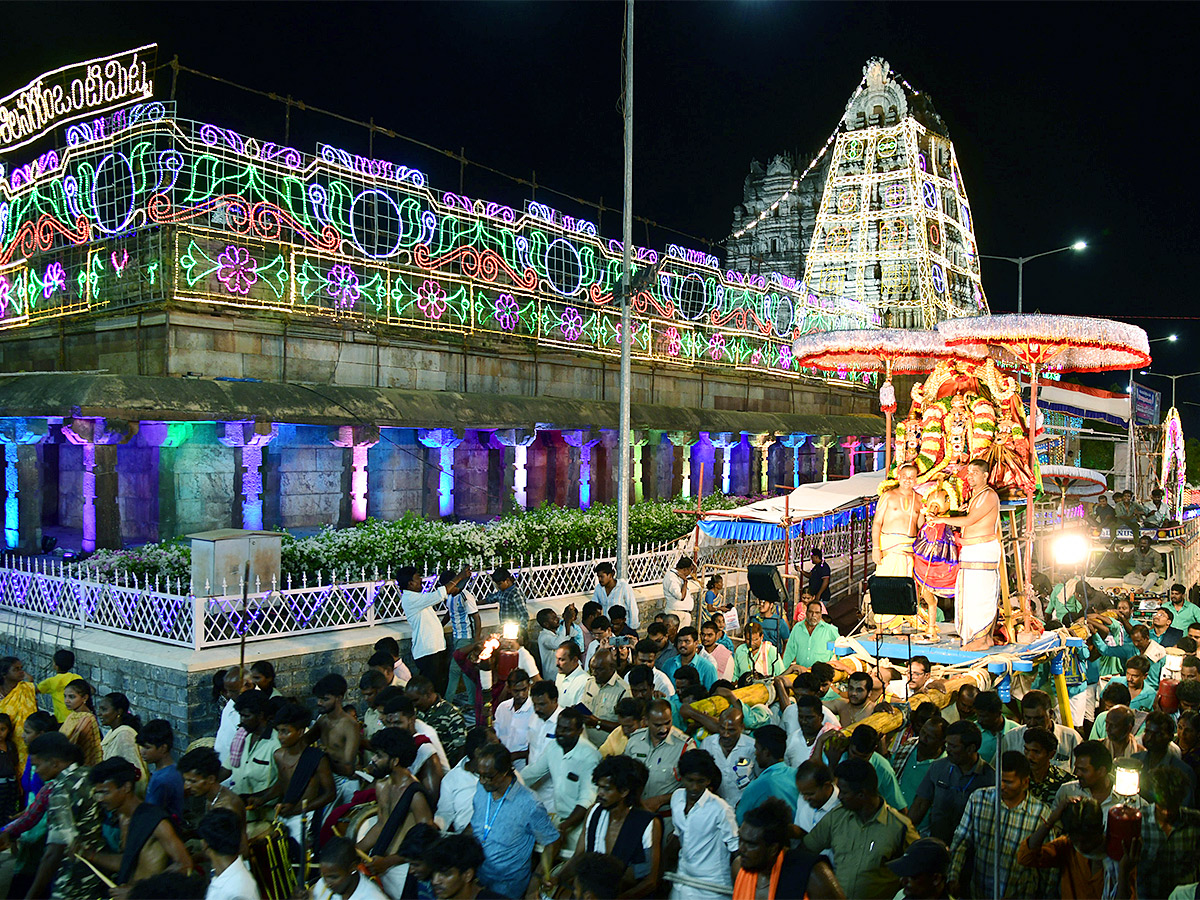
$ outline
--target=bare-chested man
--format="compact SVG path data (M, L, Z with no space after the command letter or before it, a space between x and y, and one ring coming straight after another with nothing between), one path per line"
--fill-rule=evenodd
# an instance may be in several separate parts
M938 524L949 524L961 530L962 541L955 593L955 622L964 650L987 650L993 646L992 634L1000 596L1000 567L1003 561L1003 552L999 539L999 502L997 493L988 486L989 466L984 460L974 459L967 466L966 477L971 490L971 497L965 516L949 517L930 517L929 521Z
M348 688L346 680L340 674L332 673L319 679L313 689L320 715L309 737L317 739L328 755L337 792L338 803L348 803L359 788L359 783L355 775L362 736L358 721L343 709L344 698Z
M241 830L241 853L245 857L248 852L245 805L241 798L229 788L220 783L223 777L228 777L229 771L223 768L216 750L206 747L198 747L184 754L177 765L183 780L185 795L190 798L202 798L202 809L198 811L201 816L213 809L227 809L237 816ZM196 818L188 818L188 808L185 804L185 820L193 831L200 821Z
M377 733L372 740L371 773L376 777L375 786L379 812L377 822L359 843L359 849L371 856L368 866L373 874L379 877L382 886L388 896L399 897L404 887L408 868L395 851L415 823L433 823L433 812L423 787L409 769L417 756L417 747L411 734L403 729L388 727Z
M922 510L922 498L914 491L919 469L913 464L907 463L900 466L897 472L898 487L882 495L877 505L872 527L872 556L876 567L875 574L880 576L913 577L913 547ZM919 617L915 620L910 617L876 617L876 627L889 629L900 626L920 624ZM930 610L930 622L936 622L936 608ZM925 622L926 633L930 632L929 623Z

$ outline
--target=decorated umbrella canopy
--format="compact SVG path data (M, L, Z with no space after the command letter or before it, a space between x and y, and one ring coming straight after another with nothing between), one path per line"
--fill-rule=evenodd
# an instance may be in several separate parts
M938 323L937 328L948 346L977 348L990 353L997 361L1029 366L1031 376L1030 413L1029 417L1031 436L1036 433L1038 372L1042 370L1069 372L1124 370L1141 367L1150 363L1149 343L1145 330L1119 321L1084 317L1035 314L1007 314L953 319ZM1033 498L1032 489L1027 496L1027 525L1026 584L1027 590L1032 575ZM1028 592L1022 598L1024 621L1029 622ZM1036 443L1030 439L1031 466L1035 463Z
M799 365L829 371L845 370L879 372L884 373L884 382L880 389L880 403L886 419L885 454L885 472L890 471L892 451L892 415L897 407L894 389L891 383L892 374L927 373L944 359L962 359L981 360L987 356L986 348L973 346L951 347L936 331L920 331L894 328L835 331L809 334L798 338L793 345L793 355Z
M1043 485L1053 484L1058 489L1060 496L1060 515L1065 514L1065 503L1068 496L1082 499L1100 496L1107 490L1107 482L1105 476L1096 470L1064 465L1041 465L1040 470Z

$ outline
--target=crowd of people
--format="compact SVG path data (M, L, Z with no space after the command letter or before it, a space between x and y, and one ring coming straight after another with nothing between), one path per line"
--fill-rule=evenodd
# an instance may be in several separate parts
M444 573L427 592L415 570L398 573L412 638L406 657L395 637L382 637L361 672L313 672L311 683L280 692L269 660L217 673L212 687L219 727L177 756L172 727L161 718L142 723L124 693L102 693L71 672L75 658L62 649L41 682L12 657L0 659L0 847L13 853L11 898L198 897L222 900L301 896L347 900L555 897L780 900L787 898L1191 898L1200 880L1200 813L1193 809L1200 755L1200 668L1193 631L1200 633L1200 611L1175 584L1161 629L1131 622L1133 611L1084 592L1057 597L1063 618L1089 629L1089 641L1069 665L1069 710L1059 710L1048 665L1027 676L1011 702L981 685L948 680L926 657L858 672L835 659L828 643L838 635L824 613L829 577L817 553L807 589L793 611L765 601L731 634L721 578L700 579L689 558L666 573L662 596L641 599L602 562L591 601L531 617L512 572L493 572L494 594L477 601L466 588L470 570ZM1140 765L1139 793L1118 793L1116 761L1130 758ZM502 628L489 634L478 610L494 603Z

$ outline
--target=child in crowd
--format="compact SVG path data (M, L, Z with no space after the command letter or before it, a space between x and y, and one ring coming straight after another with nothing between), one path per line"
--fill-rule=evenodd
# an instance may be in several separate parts
M93 701L94 690L87 681L77 678L69 683L64 690L64 703L68 713L59 730L74 744L81 750L83 766L95 766L101 759L101 735Z
M145 763L154 767L146 789L146 802L157 805L163 809L176 821L180 820L183 812L184 790L183 779L175 764L172 753L174 734L170 723L162 719L155 719L148 722L138 730L137 737L138 748Z
M67 718L68 712L64 699L64 691L67 685L79 677L71 671L75 663L75 656L73 652L67 649L61 648L53 654L53 663L56 674L44 679L36 685L37 691L51 696L55 717L61 722Z

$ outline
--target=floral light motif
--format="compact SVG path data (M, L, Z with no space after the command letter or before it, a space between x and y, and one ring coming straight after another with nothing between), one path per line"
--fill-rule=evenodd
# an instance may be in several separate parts
M493 317L502 329L510 332L516 329L519 319L519 307L512 295L507 293L501 293L494 302Z
M327 278L327 292L336 302L339 307L344 309L353 306L358 300L361 294L359 277L349 265L337 264L330 269Z
M669 356L678 357L682 350L682 343L679 330L673 326L669 326L665 333L666 347L666 351Z
M708 348L708 353L712 360L717 361L724 355L726 343L725 336L720 332L716 332L710 338Z
M757 366L761 365L762 359L762 350L760 348L754 350L751 356L751 366Z
M431 320L440 320L447 310L447 295L440 283L432 279L427 279L417 291L417 305L426 315Z
M562 314L559 327L564 337L571 341L577 341L582 334L583 326L583 320L581 315L575 307L567 307Z
M615 328L616 341L619 346L622 342L622 324L618 323ZM637 336L641 326L638 322L633 322L632 329L635 345L637 340Z
M48 265L45 271L43 290L43 294L44 298L49 299L56 290L65 290L66 284L66 278L65 271L61 262L53 262Z
M791 348L785 345L780 347L779 354L778 364L781 369L787 370L791 369L793 362L793 357Z
M11 285L5 276L0 275L0 319L6 315L9 304L9 296L11 289Z
M218 257L217 278L231 294L248 295L250 288L259 280L257 271L258 263L245 248L229 244Z

